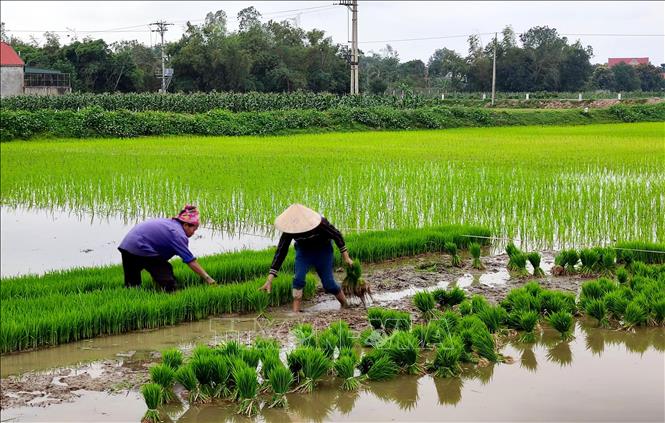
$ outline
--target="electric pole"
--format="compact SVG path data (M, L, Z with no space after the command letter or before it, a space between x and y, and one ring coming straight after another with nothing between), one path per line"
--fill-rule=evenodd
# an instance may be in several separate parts
M340 0L339 5L347 6L352 11L352 34L351 61L350 94L355 95L359 94L359 74L358 43L358 22L357 18L358 8L358 4L357 0Z
M496 79L496 64L497 42L497 33L495 33L494 45L493 54L493 61L492 82L492 88L491 105L493 106L495 105L495 101Z
M166 90L166 85L165 64L166 58L164 48L164 33L168 30L167 26L173 25L172 23L168 23L164 21L159 21L149 24L152 25L158 26L156 30L152 30L152 32L159 32L161 37L161 45L160 49L161 53L161 69L162 67L161 76L161 87L160 92L165 94Z

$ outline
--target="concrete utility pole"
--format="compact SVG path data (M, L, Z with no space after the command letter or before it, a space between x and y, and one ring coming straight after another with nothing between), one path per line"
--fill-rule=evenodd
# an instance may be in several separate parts
M347 6L352 11L352 32L351 65L350 90L350 95L355 95L359 94L359 70L358 63L359 65L358 54L358 22L357 18L358 8L358 4L357 0L340 0L339 5Z
M161 63L162 67L161 78L161 87L160 92L165 94L166 90L166 85L165 64L166 58L164 48L164 33L168 30L166 26L173 25L172 23L168 23L164 21L159 21L149 24L152 25L158 26L156 30L152 30L152 32L159 32L161 37L161 45L160 49L161 53Z
M493 63L492 84L492 88L491 105L494 106L495 104L495 100L496 78L496 64L497 42L497 33L495 33L494 45L493 54Z

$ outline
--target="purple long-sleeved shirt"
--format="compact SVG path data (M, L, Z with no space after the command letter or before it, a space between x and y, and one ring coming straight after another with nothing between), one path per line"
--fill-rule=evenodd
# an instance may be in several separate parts
M189 239L186 235L181 223L173 219L161 218L146 221L137 225L129 231L120 244L118 248L126 251L132 254L145 257L159 257L168 260L175 255L179 256L186 263L192 262L195 258L189 249L188 244Z

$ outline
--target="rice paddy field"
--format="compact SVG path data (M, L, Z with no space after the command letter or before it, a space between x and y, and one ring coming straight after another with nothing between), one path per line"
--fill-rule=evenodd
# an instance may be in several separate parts
M173 262L179 290L171 294L157 290L146 274L139 289L125 289L120 264L3 277L0 281L0 351L2 363L0 406L5 421L285 421L434 420L663 421L665 414L665 128L664 122L575 126L479 128L420 131L310 134L262 137L154 137L131 139L37 140L0 143L1 202L4 209L69 212L90 219L106 216L132 223L145 218L171 215L186 203L198 204L205 227L231 234L256 233L274 237L273 219L295 201L320 211L343 232L356 267L336 270L337 280L372 288L371 307L340 308L334 297L323 295L313 274L307 277L303 315L289 313L294 262L291 251L269 295L258 290L265 280L275 248L219 253L199 258L220 286L206 287L182 262ZM84 220L71 227L71 237L88 225ZM111 235L99 231L99 237L112 245Z
M605 244L617 240L665 240L665 142L663 122L559 127L487 128L428 131L313 134L274 137L193 137L36 141L1 144L2 205L53 208L132 218L169 214L189 201L198 204L208 226L232 231L247 227L271 229L273 218L293 202L301 202L323 213L340 228L351 231L411 228L454 223L483 225L499 236L517 237L529 245L551 248Z

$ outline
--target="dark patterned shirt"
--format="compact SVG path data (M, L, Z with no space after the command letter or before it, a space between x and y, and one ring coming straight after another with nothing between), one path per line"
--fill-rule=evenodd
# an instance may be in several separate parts
M341 232L328 222L326 218L322 217L321 223L315 228L307 232L296 234L283 233L280 238L276 252L269 273L276 276L282 265L284 260L288 254L288 250L292 240L294 240L298 248L307 249L314 249L323 247L332 239L339 249L341 253L348 251Z

